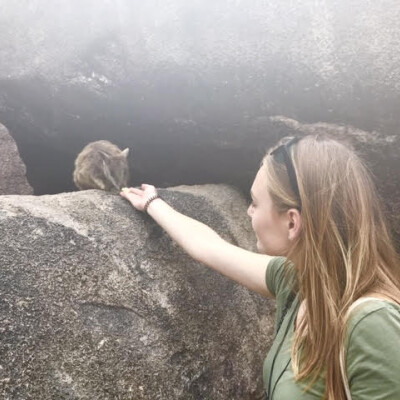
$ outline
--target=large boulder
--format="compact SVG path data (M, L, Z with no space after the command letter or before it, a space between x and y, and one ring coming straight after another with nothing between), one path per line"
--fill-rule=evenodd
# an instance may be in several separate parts
M0 123L0 195L9 194L15 194L26 195L33 194L33 190L26 178L26 168L19 154L17 146L14 140L5 126Z
M226 183L244 186L250 181L259 161L258 150L272 143L268 124L263 118L279 114L305 122L343 123L365 130L397 135L400 124L400 2L396 0L336 0L326 1L304 0L279 1L187 0L110 0L106 1L30 0L28 5L23 1L2 1L0 17L0 117L13 133L28 168L28 177L38 195L73 190L72 173L74 159L83 146L92 140L107 139L122 147L131 147L133 155L132 171L133 185L146 180L165 187L179 184Z
M6 399L172 399L199 400L254 399L260 394L262 361L271 342L274 308L273 303L254 294L191 259L171 240L151 218L135 210L121 197L99 191L89 191L42 196L0 196L0 222L3 240L0 252L0 397ZM162 196L179 210L210 225L230 242L254 250L254 239L246 212L246 204L239 192L227 186L210 185L196 188L184 187L161 191Z

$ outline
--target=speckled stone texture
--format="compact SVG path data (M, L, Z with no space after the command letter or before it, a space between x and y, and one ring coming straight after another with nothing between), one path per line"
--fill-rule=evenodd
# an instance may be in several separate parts
M9 194L15 194L26 195L33 194L33 189L29 184L26 177L26 168L19 154L17 146L14 140L5 126L0 123L0 195Z
M2 235L0 254L0 399L59 399L90 400L117 399L254 400L261 389L262 362L271 342L274 308L273 303L253 294L189 258L148 216L136 211L121 197L98 191L90 191L44 196L0 196L0 228ZM211 185L202 187L183 187L161 191L162 196L178 209L209 224L228 240L252 250L255 242L246 212L246 202L237 191L227 186Z

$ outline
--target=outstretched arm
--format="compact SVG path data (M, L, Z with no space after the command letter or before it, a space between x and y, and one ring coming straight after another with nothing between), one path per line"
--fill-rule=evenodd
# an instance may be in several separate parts
M272 297L267 288L265 281L265 275L268 264L272 257L248 251L233 245L223 239L213 230L203 223L188 217L178 212L161 199L157 198L150 203L147 209L148 214L193 258L254 291L266 296ZM143 212L147 200L157 193L153 186L144 184L141 189L135 188L125 189L121 192L121 196L127 199L137 209Z

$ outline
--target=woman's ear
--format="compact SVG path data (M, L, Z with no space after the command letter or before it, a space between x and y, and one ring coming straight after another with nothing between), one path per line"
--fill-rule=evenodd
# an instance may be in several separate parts
M302 226L302 218L300 213L299 210L293 208L287 211L288 221L288 239L291 241L297 239L300 234Z

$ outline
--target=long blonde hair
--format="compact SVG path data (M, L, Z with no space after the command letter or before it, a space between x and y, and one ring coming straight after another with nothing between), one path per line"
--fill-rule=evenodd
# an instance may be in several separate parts
M325 377L325 397L329 400L346 400L340 372L339 355L345 334L345 317L347 309L358 298L368 293L379 293L400 303L400 260L392 241L384 216L382 204L367 168L348 143L344 144L322 134L302 137L300 141L289 148L298 181L301 203L302 230L287 256L293 263L297 272L299 296L306 304L304 317L295 332L292 347L292 361L296 379L309 382L308 389L320 375ZM269 193L278 212L282 213L293 207L300 208L299 200L291 188L285 164L276 160L274 156L267 155L263 161L267 178Z

